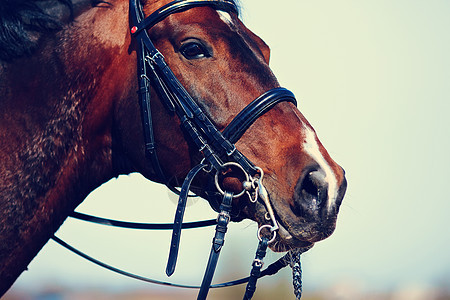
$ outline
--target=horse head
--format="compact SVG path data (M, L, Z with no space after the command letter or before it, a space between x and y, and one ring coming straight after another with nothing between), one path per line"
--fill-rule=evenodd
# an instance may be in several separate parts
M269 66L270 48L243 24L236 13L217 10L209 6L202 6L171 14L152 26L148 31L149 36L179 80L218 129L223 130L251 102L269 90L280 87ZM264 181L280 227L277 243L273 243L272 249L282 251L298 247L306 247L328 236L333 232L339 207L346 189L346 183L343 169L335 163L320 142L313 128L293 103L280 103L255 121L236 144L237 149L264 172ZM165 173L176 182L182 182L187 172L203 158L191 140L180 129L180 119L165 108L156 92L152 91L152 103L158 156ZM148 159L144 156L142 128L135 103L134 112L130 112L130 103L137 102L124 97L119 103L120 118L119 135L123 137L121 144L125 153L133 153L130 157L141 173L156 181L154 170L149 169ZM268 222L264 205L258 202L254 205L244 196L234 200L234 219L250 218L258 222L260 226ZM242 189L242 178L227 176L224 186L238 194ZM148 15L170 1L147 1L143 11ZM205 176L196 182L196 192L208 199L208 187L206 183ZM136 49L136 44L132 44L132 54Z

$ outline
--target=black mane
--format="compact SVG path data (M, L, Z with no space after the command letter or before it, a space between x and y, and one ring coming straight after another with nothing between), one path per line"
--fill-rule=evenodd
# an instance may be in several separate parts
M32 50L36 48L41 34L56 31L63 27L60 20L61 10L52 9L58 5L67 7L71 19L73 16L73 5L72 0L0 0L0 60L9 61L24 55L30 54ZM91 0L92 5L95 6L105 1Z
M0 59L8 61L13 59L30 53L37 45L40 34L57 30L61 28L61 24L58 20L58 16L45 12L44 7L49 4L59 2L65 5L72 11L72 0L66 0L47 1L39 0L1 0L0 9Z
M60 19L61 10L51 9L58 4L66 6L70 15L70 19L73 19L73 5L72 0L0 0L0 61L9 61L31 53L37 47L40 35L45 33L54 32L63 28ZM111 5L108 1L96 0L90 0L93 7L103 4ZM240 8L239 0L234 1Z

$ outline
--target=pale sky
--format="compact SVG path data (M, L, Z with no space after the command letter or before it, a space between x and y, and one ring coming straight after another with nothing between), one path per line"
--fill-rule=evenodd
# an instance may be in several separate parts
M344 280L356 283L365 289L382 290L417 285L450 284L450 191L449 187L450 149L450 2L445 0L378 0L358 1L242 0L243 10L242 17L247 26L263 38L272 50L271 66L283 86L293 91L299 101L299 108L316 130L321 140L333 158L346 169L348 187L334 235L302 256L304 289L323 289ZM70 220L63 225L58 235L86 252L113 264L141 274L163 279L171 232L148 232L121 230ZM79 207L77 211L137 222L172 222L176 201L166 190L148 182L137 174L114 180L95 192ZM31 288L50 282L76 286L122 288L143 287L140 283L114 275L78 258L50 241L13 288ZM229 279L229 274L247 275L257 243L255 223L246 222L231 226L215 277ZM197 284L201 279L211 243L213 228L183 232L179 262L173 281ZM203 200L196 200L187 209L187 220L196 220L216 216ZM264 281L290 280L290 271L283 271L278 277ZM274 261L279 255L269 254L266 261Z

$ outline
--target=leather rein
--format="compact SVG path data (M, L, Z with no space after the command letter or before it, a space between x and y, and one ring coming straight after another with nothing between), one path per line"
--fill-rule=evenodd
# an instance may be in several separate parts
M206 299L209 289L247 283L244 299L251 299L256 289L256 280L266 275L272 275L292 261L292 255L288 253L261 272L263 261L268 245L275 240L278 226L270 201L269 196L263 184L264 172L241 153L234 145L256 120L280 102L290 102L297 105L295 97L289 90L280 87L269 90L250 103L220 132L179 81L165 61L163 55L156 49L147 32L150 28L170 15L196 7L207 6L230 13L239 13L236 4L230 0L176 0L171 2L145 17L139 0L130 0L130 31L137 45L139 97L144 133L146 155L151 162L160 182L164 183L173 191L180 195L173 224L148 224L124 222L91 216L74 212L71 217L100 224L135 229L173 230L166 272L168 277L174 273L177 259L182 229L217 225L208 262L201 286L182 285L150 279L118 269L93 258L74 248L54 235L53 240L73 252L98 265L126 276L152 283L189 288L200 288L198 299ZM231 219L232 200L245 195L253 203L259 201L266 207L269 224L263 225L258 229L259 244L249 277L221 284L211 285L219 255L223 245L227 226ZM150 102L150 86L155 90L166 109L178 116L181 122L181 127L203 156L202 161L189 171L179 191L169 183L158 160L152 122L152 116ZM213 208L219 212L217 219L188 223L182 223L192 181L201 172L206 172L212 175L217 193L221 199L221 204ZM222 188L220 177L232 169L242 173L244 179L242 192L235 194ZM301 295L301 282L298 278L296 292L297 300ZM295 253L299 259L300 251Z

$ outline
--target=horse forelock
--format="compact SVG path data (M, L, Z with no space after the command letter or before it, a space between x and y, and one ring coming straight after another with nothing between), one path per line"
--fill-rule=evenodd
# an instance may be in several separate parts
M9 61L31 53L38 46L39 40L42 34L56 32L62 29L64 24L64 19L73 20L73 0L2 0L0 7L0 60ZM94 7L107 2L96 0L89 0L92 7Z

